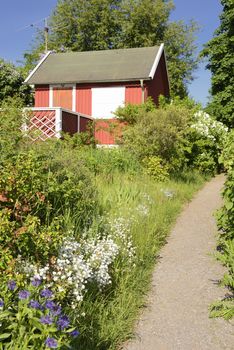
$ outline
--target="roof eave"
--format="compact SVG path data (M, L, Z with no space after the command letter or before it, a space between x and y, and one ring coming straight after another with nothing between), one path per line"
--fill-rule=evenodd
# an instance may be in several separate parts
M85 84L104 83L108 83L135 82L140 82L138 81L143 80L147 81L152 80L152 78L148 76L146 77L133 78L125 79L115 79L89 80L68 81L50 81L52 82L44 81L36 82L32 80L33 81L27 81L27 84L36 85L41 85L46 84L50 85L57 84Z
M28 76L23 83L25 84L34 85L34 83L33 82L29 82L30 79L35 73L41 65L48 57L51 53L53 51L48 51L45 55L39 62L36 66Z
M164 51L164 46L163 42L160 46L156 56L153 64L150 71L149 76L152 80L153 79L159 63L162 55Z

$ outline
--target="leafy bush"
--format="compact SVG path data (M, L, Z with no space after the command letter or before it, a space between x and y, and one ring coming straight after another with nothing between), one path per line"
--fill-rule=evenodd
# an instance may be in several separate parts
M0 59L0 106L2 101L10 97L14 97L15 98L19 97L24 103L25 104L31 104L33 100L32 94L31 87L23 84L24 78L21 73L19 69L18 69L12 64L7 62L2 59Z
M165 181L168 177L169 175L168 170L168 166L164 164L164 166L161 158L156 156L151 156L153 157L145 158L143 161L143 165L145 166L146 172L147 174L151 176L157 181L162 182L160 181Z
M124 147L141 160L148 157L157 156L163 159L163 161L168 163L171 170L182 166L184 162L184 137L186 128L191 118L190 112L185 108L178 107L173 105L168 105L166 109L159 108L144 114L141 117L137 123L126 130L123 136Z
M24 119L22 111L23 103L22 105L22 100L18 99L7 98L2 104L0 108L0 152L1 154L0 163L6 159L11 157L17 153L24 140L22 131L20 129L23 123Z
M54 150L50 152L48 148L48 153L44 154L43 150L36 152L35 150L23 151L6 161L0 167L0 229L2 234L0 240L1 254L1 268L9 273L13 272L15 259L19 253L23 258L29 258L39 264L57 254L58 247L61 242L64 235L62 230L68 213L73 219L73 223L78 231L91 224L92 218L97 210L97 206L96 191L92 183L92 178L87 168L74 153L65 151L58 153Z
M234 163L232 157L234 153L233 130L226 143L226 147L224 150L222 157L224 164L228 171L227 177L223 194L224 202L223 206L217 215L217 221L220 232L219 243L219 253L217 253L217 258L227 267L228 271L224 276L222 280L222 284L228 287L230 292L229 296L220 302L214 303L211 308L211 316L215 317L219 316L228 319L234 317Z
M142 104L137 105L133 104L127 104L123 107L119 107L115 112L116 117L120 120L120 121L125 122L130 125L133 125L140 121L143 116L147 113L155 110L156 106L153 101L152 98L148 98L146 102Z

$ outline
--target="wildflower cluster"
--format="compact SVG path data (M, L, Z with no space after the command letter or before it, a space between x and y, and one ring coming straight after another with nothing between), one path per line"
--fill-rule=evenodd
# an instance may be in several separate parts
M135 255L135 248L133 245L131 231L131 221L127 219L122 217L119 217L114 219L114 220L109 222L111 230L111 235L114 241L119 247L121 252L121 256L127 260L127 262L131 262L133 259Z
M176 194L175 191L168 189L161 189L160 191L162 192L167 199L171 199L174 198L175 194Z
M18 258L18 264L20 272L23 272L28 277L35 276L43 281L55 291L67 296L74 308L78 302L82 301L86 290L86 286L88 282L96 283L100 289L111 283L111 277L109 273L110 266L118 255L119 251L118 246L111 237L107 236L102 238L98 236L94 239L83 239L82 241L78 242L72 237L64 239L58 253L58 256L54 258L53 264L48 263L44 266L39 268L35 265L25 261L22 261L21 257Z
M36 276L32 279L31 284L25 286L24 289L20 288L14 280L9 281L3 294L0 299L0 316L1 320L0 327L0 332L2 336L1 341L3 341L3 348L19 348L22 341L22 329L24 329L23 340L30 348L36 346L37 350L41 350L47 348L57 348L64 344L68 345L72 343L73 339L79 335L79 331L72 326L69 317L63 313L62 307L57 303L51 290L44 286L42 281Z

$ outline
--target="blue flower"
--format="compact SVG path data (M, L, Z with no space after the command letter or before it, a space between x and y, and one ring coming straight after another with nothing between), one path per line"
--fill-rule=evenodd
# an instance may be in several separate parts
M36 287L40 286L42 282L40 278L34 277L34 278L31 283L34 287Z
M1 309L4 305L4 302L1 298L0 300L0 307Z
M29 304L30 307L34 309L38 309L42 310L43 308L41 304L37 301L35 300L31 300Z
M62 330L68 327L70 323L69 318L65 315L61 315L63 316L60 316L57 322L58 329L61 329Z
M49 289L46 289L42 290L40 294L42 297L49 298L53 296L53 294Z
M47 325L51 325L53 323L53 319L48 315L44 316L43 315L40 319L40 322L43 324Z
M55 304L55 306L51 309L50 310L50 314L54 316L56 316L60 315L62 311L61 306Z
M14 291L16 287L16 282L14 280L10 280L7 285L9 290Z
M18 296L19 294L19 299L28 299L30 295L30 292L26 290L20 290Z
M62 310L61 307L62 306L57 305L54 301L50 300L47 300L45 304L45 307L50 310L50 314L54 316L56 316L60 315Z
M58 344L56 340L56 339L48 337L45 342L45 345L49 348L57 348Z
M72 335L71 336L75 338L76 337L81 333L77 330L74 330L68 334Z
M55 301L49 300L47 300L45 304L45 307L50 310L51 310L57 305L53 302Z

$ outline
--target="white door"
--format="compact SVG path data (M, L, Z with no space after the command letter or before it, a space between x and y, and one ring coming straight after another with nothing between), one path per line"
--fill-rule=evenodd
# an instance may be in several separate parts
M92 88L92 115L94 118L103 119L110 119L115 117L113 113L119 106L123 106L125 101L125 87L109 87L105 88Z

